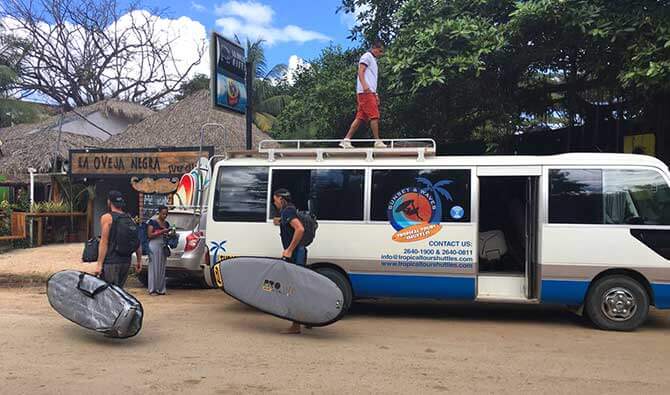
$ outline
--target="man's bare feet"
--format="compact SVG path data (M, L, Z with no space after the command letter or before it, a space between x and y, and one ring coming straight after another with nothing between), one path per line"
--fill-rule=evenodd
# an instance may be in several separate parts
M294 322L291 327L287 329L280 332L282 334L301 334L301 325L297 323Z

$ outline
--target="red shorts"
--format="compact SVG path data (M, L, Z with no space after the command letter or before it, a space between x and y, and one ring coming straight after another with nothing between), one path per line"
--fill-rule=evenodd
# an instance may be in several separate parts
M357 108L356 119L364 121L379 119L378 99L375 93L358 93L357 96Z

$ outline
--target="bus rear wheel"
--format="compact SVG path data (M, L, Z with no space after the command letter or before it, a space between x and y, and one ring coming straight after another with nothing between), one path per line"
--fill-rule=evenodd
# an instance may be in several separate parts
M327 267L321 267L314 270L328 278L335 283L342 292L344 298L343 303L343 315L350 307L352 302L353 296L353 292L350 284L347 278L339 271L335 269Z
M650 298L644 287L637 281L625 275L611 275L597 281L588 293L585 305L585 310L588 317L596 327L604 330L623 331L631 331L636 329L646 321L649 311Z

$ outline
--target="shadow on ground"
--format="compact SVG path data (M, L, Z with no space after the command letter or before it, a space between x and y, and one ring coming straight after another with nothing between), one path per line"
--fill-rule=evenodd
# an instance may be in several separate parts
M467 322L477 321L488 322L506 322L529 323L545 322L560 325L585 325L585 320L566 308L560 306L538 305L494 304L480 303L462 303L431 301L408 301L377 300L373 301L361 301L354 303L348 313L348 317L358 317L373 316L387 318L415 318L441 320L457 320Z
M562 326L579 326L589 328L594 328L587 318L578 315L573 311L564 306L538 304L532 305L485 303L425 301L366 300L354 303L345 318L379 317L384 318L413 318L467 322L506 323L539 323ZM640 330L654 328L670 328L670 314L666 311L652 309L648 320Z

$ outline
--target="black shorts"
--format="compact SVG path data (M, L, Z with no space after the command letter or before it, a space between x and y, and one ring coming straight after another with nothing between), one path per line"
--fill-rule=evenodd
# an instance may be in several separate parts
M130 262L128 263L104 263L103 266L102 272L100 277L107 282L118 286L123 288L127 279L129 272L130 266Z

